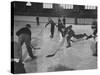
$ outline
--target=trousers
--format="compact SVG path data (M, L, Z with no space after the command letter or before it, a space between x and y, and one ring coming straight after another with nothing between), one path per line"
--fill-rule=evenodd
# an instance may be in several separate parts
M26 47L30 57L33 58L33 56L31 44L31 37L29 35L25 34L21 34L19 37L18 41L19 49L20 53L19 51L20 55L20 59L22 60L22 46L24 42L26 45Z

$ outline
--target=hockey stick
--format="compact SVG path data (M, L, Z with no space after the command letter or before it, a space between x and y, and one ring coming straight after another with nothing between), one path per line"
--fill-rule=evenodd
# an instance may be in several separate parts
M35 49L33 50L38 50L42 48L36 48L31 45L31 48Z
M45 56L47 57L51 57L55 56L55 54L61 49L57 49L53 54Z
M55 56L56 53L60 50L61 50L61 48L64 44L65 38L63 38L62 42L60 44L58 49L52 54L45 56L47 57L51 57Z

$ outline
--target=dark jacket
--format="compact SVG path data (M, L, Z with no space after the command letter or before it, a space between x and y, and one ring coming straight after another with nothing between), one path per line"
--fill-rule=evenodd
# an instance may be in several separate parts
M58 30L62 30L60 29L65 28L65 26L60 22L58 22Z
M53 20L51 20L44 26L47 27L49 23L50 25L51 23L51 28L54 28L56 24L55 24Z
M26 27L25 27L21 29L16 32L16 35L19 36L22 34L26 34L30 36L31 38L31 31Z

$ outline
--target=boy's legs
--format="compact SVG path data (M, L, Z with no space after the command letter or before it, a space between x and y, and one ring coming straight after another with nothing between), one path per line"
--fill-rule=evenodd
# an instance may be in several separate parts
M23 35L20 35L18 39L18 49L19 57L20 61L23 61L22 54L22 46L24 42L24 40Z
M71 42L70 44L71 38L72 37L68 35L67 38L67 45L68 43L67 48L70 47L71 47Z
M54 34L54 27L51 27L51 36L49 37L53 38Z
M33 55L31 44L31 41L29 36L26 36L25 41L26 47L29 54L29 55L32 59L36 57L34 56Z

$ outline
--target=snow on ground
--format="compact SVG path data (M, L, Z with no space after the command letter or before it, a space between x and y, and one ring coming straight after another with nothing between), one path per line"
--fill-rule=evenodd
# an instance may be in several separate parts
M93 56L92 57L93 52L92 50L94 48L93 45L94 47L95 42L94 42L90 40L83 40L78 42L72 43L72 47L68 48L66 48L67 42L66 44L66 40L65 38L61 40L60 38L61 38L59 33L58 32L56 27L55 30L54 37L52 40L50 37L50 26L49 26L46 28L44 27L45 23L43 23L38 27L32 23L32 42L31 42L33 46L38 47L42 48L41 49L34 51L33 49L33 53L36 57L37 55L37 59L29 62L26 62L25 65L26 72L41 72L54 71L54 68L58 67L59 65L62 66L66 67L67 68L66 70L72 69L76 70L87 69L96 69L97 67L97 58ZM87 35L92 34L91 26L77 25L78 26L74 25L73 24L73 28L77 34L80 33L85 33L89 34ZM25 48L25 43L22 48L23 50L23 59L28 60L29 58L26 47ZM51 57L46 57L47 55L52 54L57 50L59 50L56 54L55 56ZM15 29L14 33L19 29L23 26L17 26L19 27L15 27ZM18 37L14 35L14 38L16 42L18 38ZM93 48L92 47L91 49L91 45L92 45Z
M60 36L58 32L57 33L57 28L55 28L55 34L53 39L50 38L50 28L49 26L46 28L44 28L43 33L40 35L43 37L39 38L39 40L37 41L42 40L39 42L37 42L39 44L42 42L42 44L36 47L40 47L42 49L35 51L35 55L39 57L38 58L36 61L37 68L37 72L44 72L48 71L48 70L48 68L53 67L58 67L56 66L61 65L75 70L86 69L93 69L97 68L97 58L92 56L93 53L91 49L91 40L83 40L78 42L72 43L72 47L68 48L66 48L66 44L67 46L65 39L61 40L63 41L58 41L60 40ZM60 52L59 50L56 55L52 57L47 58L46 56L52 54L58 49L60 48ZM35 71L32 68L33 72ZM33 66L29 65L31 66L30 69ZM33 41L34 44L34 42L36 43L35 41ZM28 70L29 70L29 66L28 69L26 68ZM50 71L51 71L53 70L49 70ZM38 36L40 36L39 34Z

